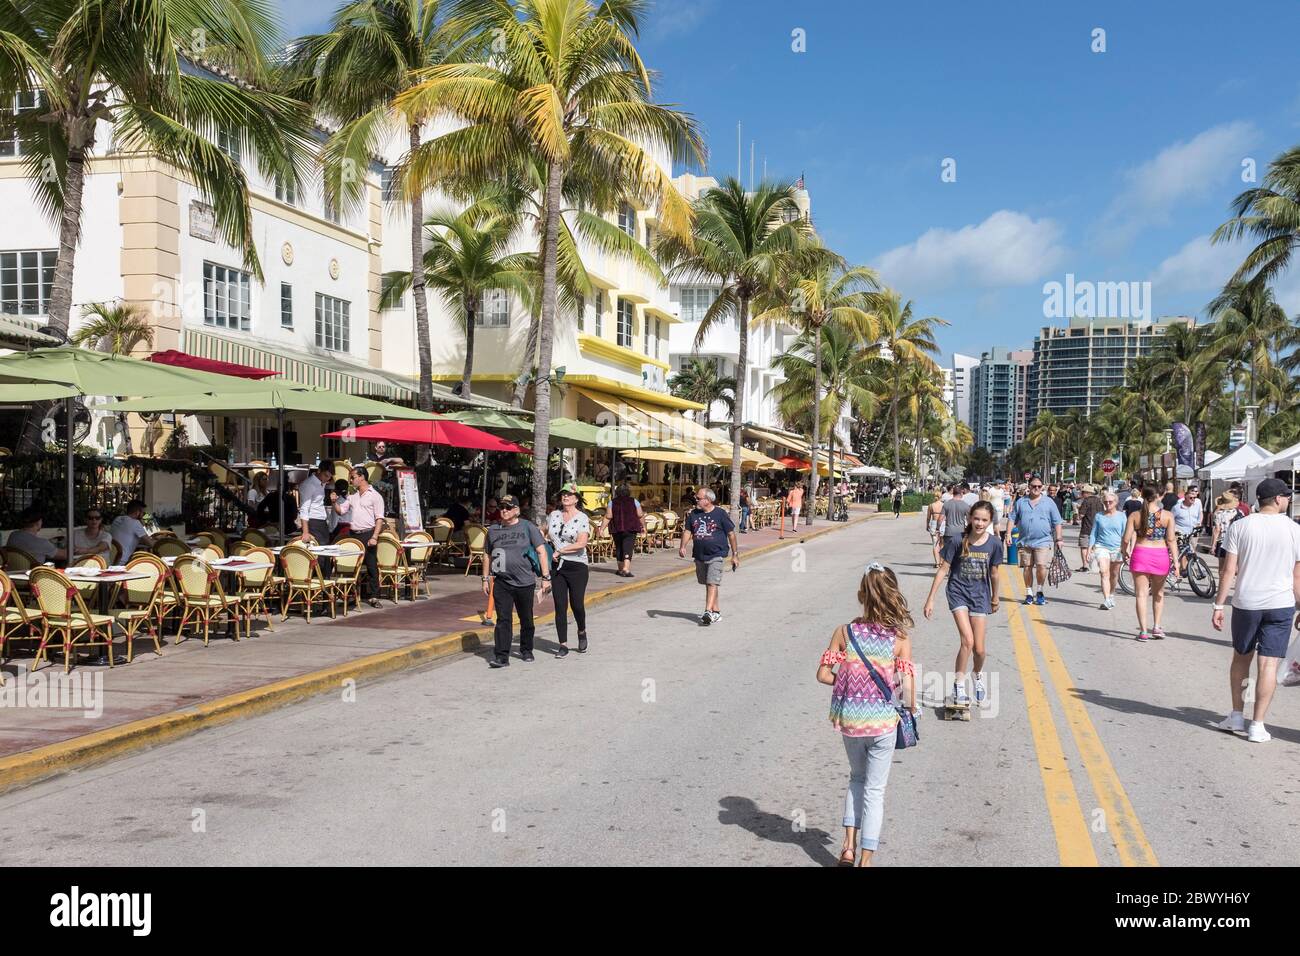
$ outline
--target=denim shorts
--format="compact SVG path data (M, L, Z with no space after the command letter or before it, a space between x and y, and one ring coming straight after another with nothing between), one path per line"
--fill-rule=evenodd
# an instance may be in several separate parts
M1255 610L1232 609L1231 626L1234 650L1243 655L1255 652L1264 657L1285 658L1290 640L1292 619L1295 612L1294 606L1273 609Z

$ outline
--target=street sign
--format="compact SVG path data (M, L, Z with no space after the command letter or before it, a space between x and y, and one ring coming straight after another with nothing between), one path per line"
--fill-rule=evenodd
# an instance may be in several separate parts
M1117 470L1117 465L1115 461L1109 458L1103 461L1102 466L1103 473L1109 476Z

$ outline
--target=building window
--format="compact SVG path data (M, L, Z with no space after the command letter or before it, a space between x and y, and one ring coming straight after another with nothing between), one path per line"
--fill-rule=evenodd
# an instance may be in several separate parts
M509 325L510 300L508 292L500 289L484 290L481 298L479 311L476 320L476 325L483 327L505 327Z
M708 309L719 296L720 290L715 287L684 287L680 290L681 298L681 317L684 322L698 323L702 321Z
M293 329L293 317L292 288L290 284L286 283L281 283L280 288L280 306L281 328Z
M635 211L631 205L627 203L621 203L618 212L618 227L632 238L636 239L636 218Z
M346 352L350 350L350 303L324 294L317 293L315 304L315 343L318 347L331 351Z
M386 301L393 283L388 274L381 274L381 303ZM382 306L384 310L397 309L405 308L405 298L404 293L390 303Z
M617 344L624 347L631 348L633 338L634 318L634 305L626 299L618 298Z
M341 439L328 438L324 440L324 457L333 460L338 460L344 458L343 443ZM342 430L344 426L343 421L335 419L326 421L326 432L333 432Z
M0 252L0 313L37 316L47 314L58 250L23 250L19 251Z
M596 337L603 337L603 317L606 305L606 293L602 290L597 290L595 302L594 323L594 333Z
M240 153L239 142L234 130L225 126L218 128L217 139L217 147L238 165L240 162Z
M383 202L390 202L395 201L399 198L394 168L389 166L384 166L381 172L381 193Z
M10 106L0 112L9 113L14 115L46 108L45 92L32 90L13 94ZM16 129L4 134L0 141L0 157L13 157L28 154L29 150Z
M287 180L277 175L275 185L275 194L277 200L290 205L296 205L296 185L292 179Z
M249 331L251 326L251 277L250 273L208 262L204 262L204 324L240 331Z

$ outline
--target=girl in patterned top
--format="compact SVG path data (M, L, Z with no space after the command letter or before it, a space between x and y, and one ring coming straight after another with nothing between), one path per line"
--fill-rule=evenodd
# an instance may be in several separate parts
M860 849L862 866L868 866L878 845L883 818L883 801L895 744L898 715L894 701L900 681L904 685L910 711L917 713L908 630L914 623L893 571L873 562L863 573L857 595L863 615L836 629L818 667L817 680L833 686L829 720L842 736L850 767L850 778L845 800L843 823L845 834L839 865L852 866ZM891 689L887 695L880 685Z

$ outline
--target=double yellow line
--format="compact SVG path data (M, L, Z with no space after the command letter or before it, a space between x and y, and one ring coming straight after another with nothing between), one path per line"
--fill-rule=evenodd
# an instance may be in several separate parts
M1081 699L1073 693L1075 687L1049 629L1036 607L1021 607L1025 592L1019 569L1003 565L1015 601L1008 610L1013 648L1024 688L1026 707L1061 863L1066 866L1097 866L1099 862L1092 841L1090 823L1080 804L1043 681L1032 651L1036 642L1051 684L1065 717L1101 811L1099 832L1110 837L1123 866L1154 866L1159 865L1129 799Z

